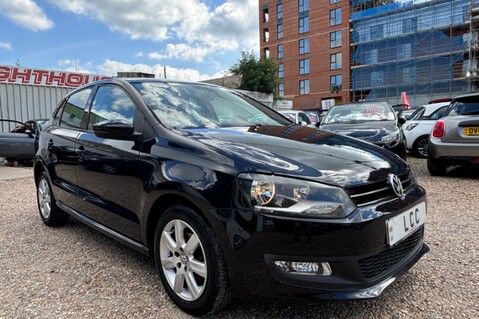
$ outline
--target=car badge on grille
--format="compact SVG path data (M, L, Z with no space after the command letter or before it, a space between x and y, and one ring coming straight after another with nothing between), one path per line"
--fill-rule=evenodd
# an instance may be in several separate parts
M397 175L393 174L389 174L388 177L388 183L391 187L394 192L400 199L404 199L405 197L403 187L400 179Z

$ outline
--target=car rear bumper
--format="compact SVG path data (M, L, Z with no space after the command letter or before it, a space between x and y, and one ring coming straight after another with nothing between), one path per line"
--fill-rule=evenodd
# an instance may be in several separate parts
M459 162L465 162L474 163L474 159L479 159L479 148L477 144L467 143L446 143L437 138L430 138L428 146L428 153L431 158L452 162L458 161Z

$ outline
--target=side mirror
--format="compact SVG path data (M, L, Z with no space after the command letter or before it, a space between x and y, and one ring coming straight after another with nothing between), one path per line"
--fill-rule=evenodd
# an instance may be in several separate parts
M134 133L134 128L132 124L126 121L122 120L111 120L109 121L104 121L94 124L93 127L94 134L98 137L103 138L121 140L133 140L135 136Z
M301 121L300 124L300 126L307 126L308 125L306 121Z

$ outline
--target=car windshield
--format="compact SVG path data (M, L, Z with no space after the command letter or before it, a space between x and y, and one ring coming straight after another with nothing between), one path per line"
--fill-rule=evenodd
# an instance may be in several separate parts
M471 115L478 115L479 113L479 103L477 100L477 96L471 96L473 97L469 97L461 99L452 103L446 112L445 116Z
M395 120L395 115L391 107L385 103L357 103L351 104L337 105L331 108L324 119L323 124L338 123L349 123L371 121L376 121Z
M163 124L169 127L178 129L193 128L210 128L239 127L255 125L287 125L292 124L274 111L254 100L241 94L224 88L197 83L175 83L153 82L133 82L132 84L142 96L145 102L152 110Z

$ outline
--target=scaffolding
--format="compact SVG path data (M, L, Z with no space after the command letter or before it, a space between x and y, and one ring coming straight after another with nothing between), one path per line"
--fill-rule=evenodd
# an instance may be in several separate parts
M421 105L434 98L449 97L477 90L479 71L476 61L476 54L479 49L478 32L479 0L421 0L399 1L351 0L351 43L353 51L352 60L351 92L353 101L364 100L385 100L398 104L402 92L407 92L414 105Z

